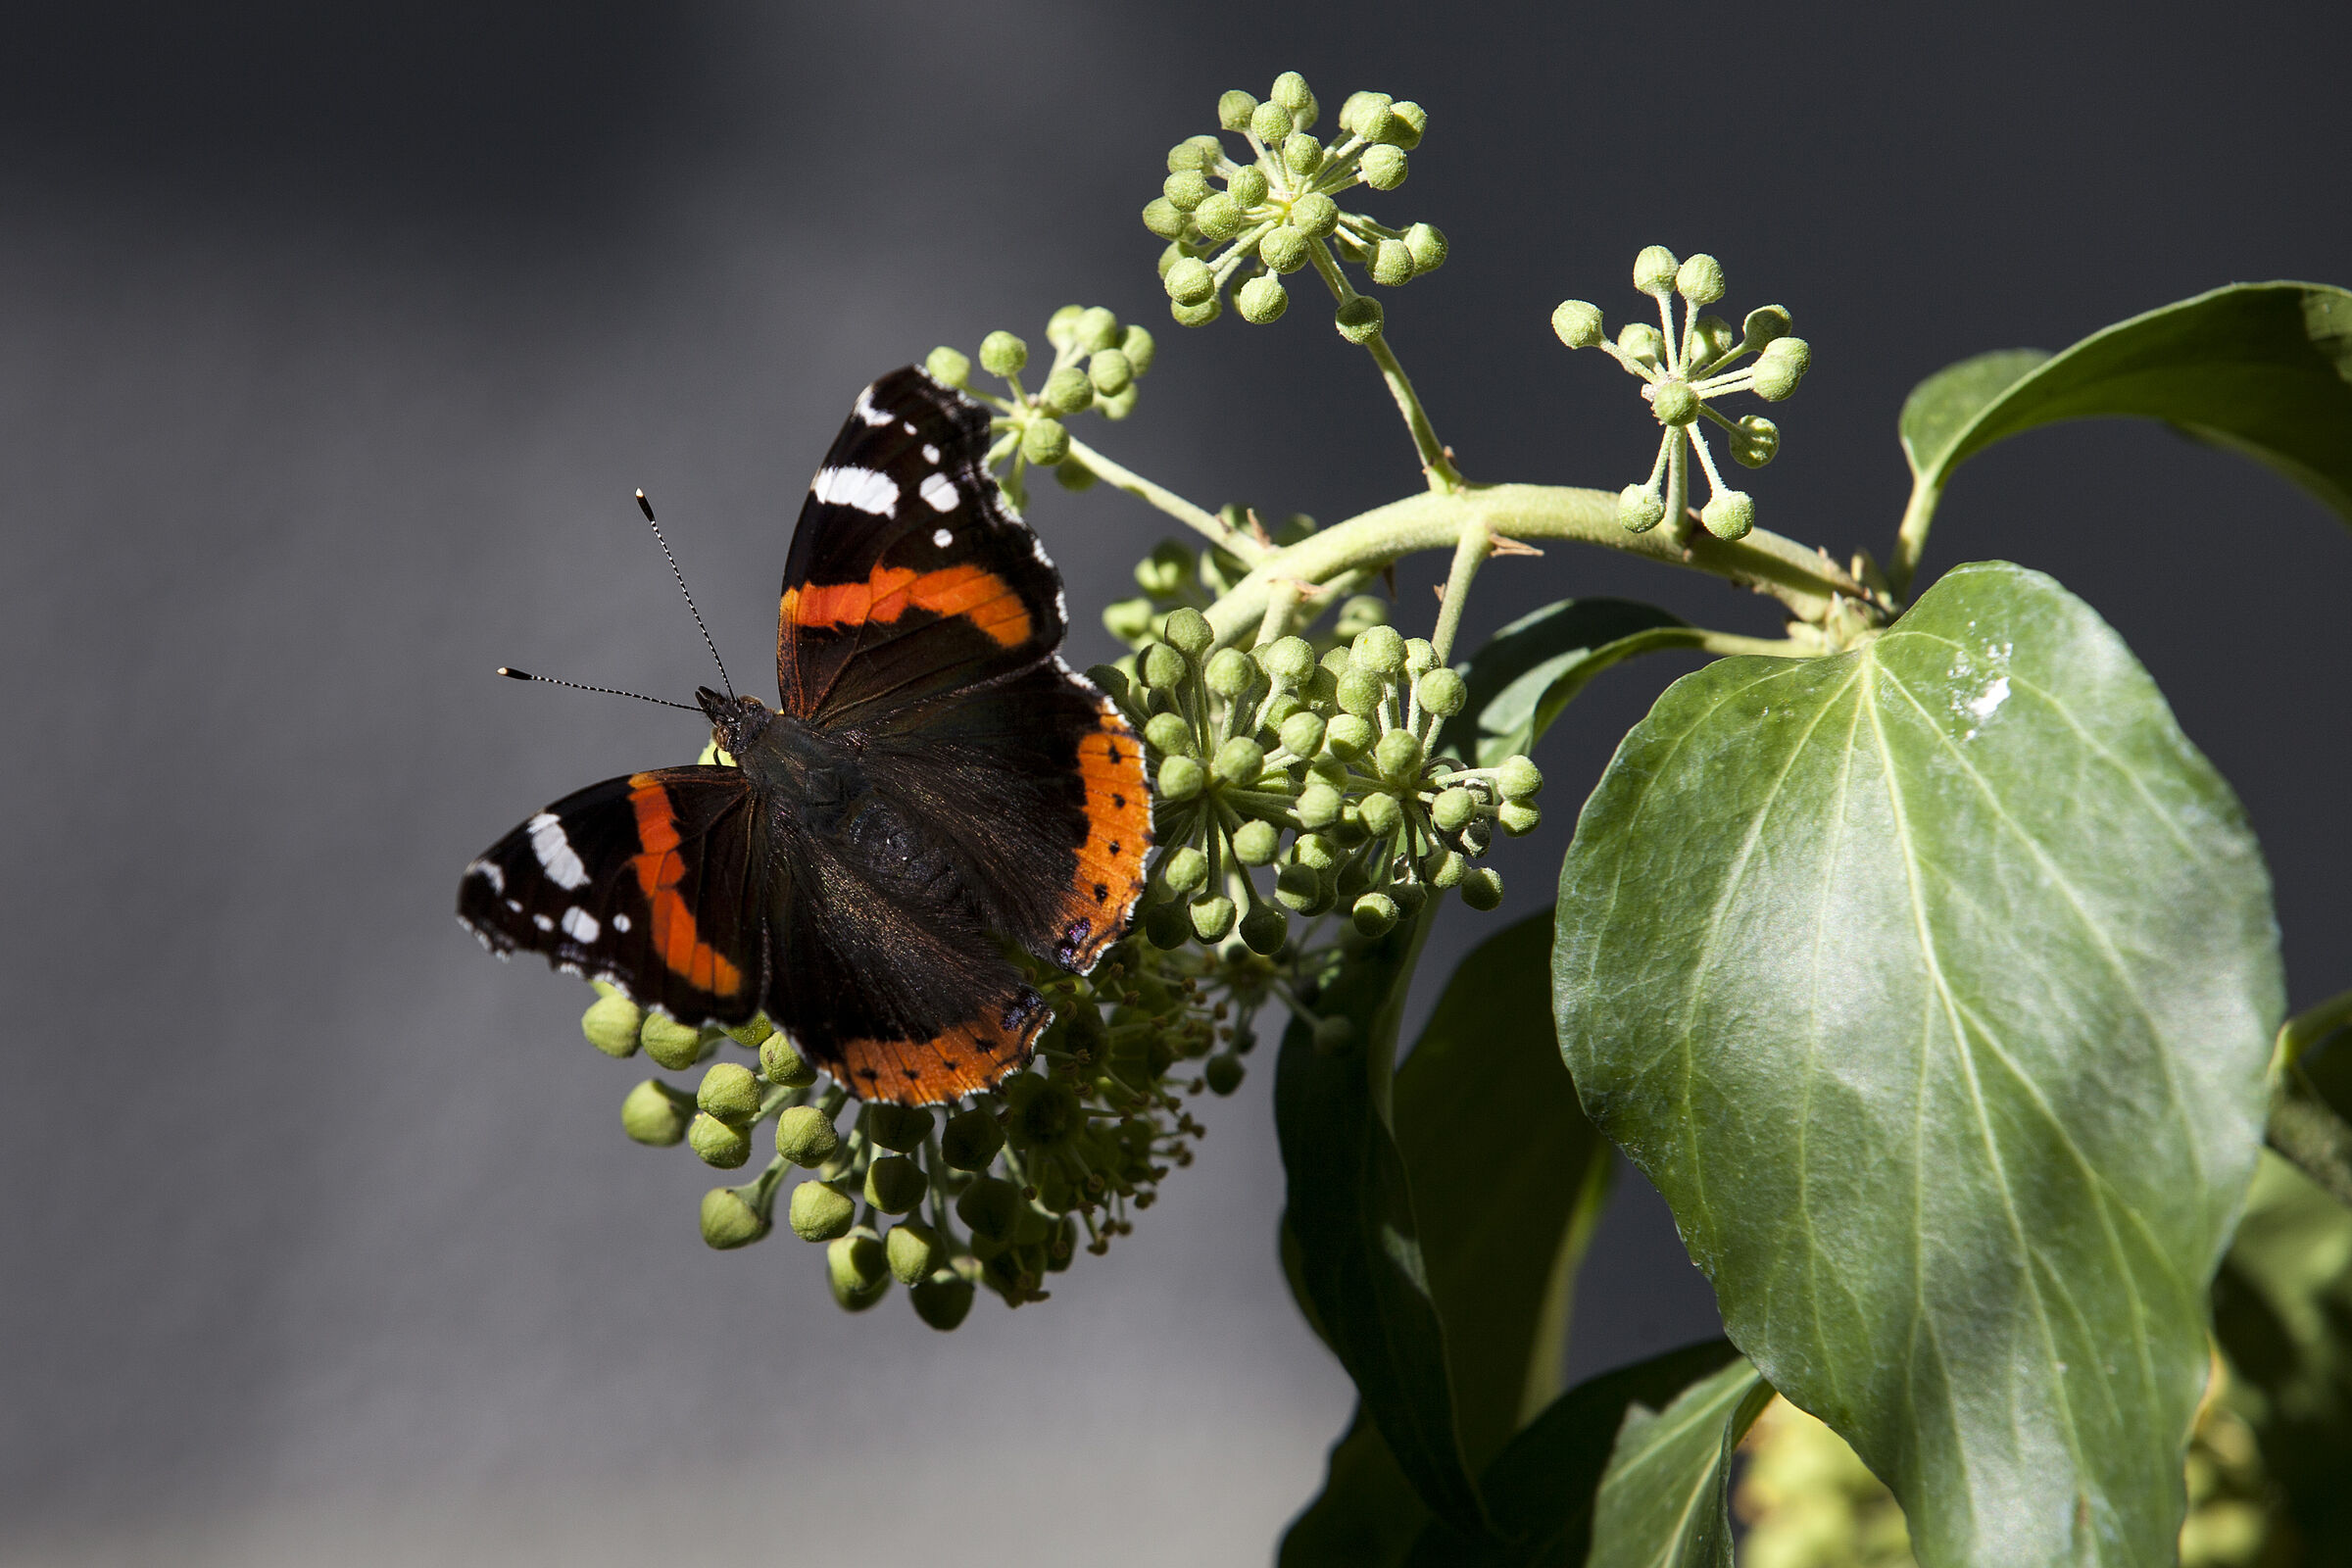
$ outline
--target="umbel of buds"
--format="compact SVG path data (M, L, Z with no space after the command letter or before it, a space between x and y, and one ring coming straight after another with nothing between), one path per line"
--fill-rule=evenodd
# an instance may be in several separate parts
M845 1086L828 1080L762 1018L738 1029L695 1028L642 1008L606 983L582 1019L583 1034L607 1055L645 1054L672 1072L700 1071L692 1086L649 1077L623 1097L620 1119L628 1138L653 1148L685 1144L708 1166L731 1171L773 1150L752 1181L707 1191L700 1204L701 1233L712 1249L740 1249L768 1237L780 1216L791 1235L824 1248L825 1274L838 1303L861 1311L903 1286L917 1316L937 1330L956 1328L982 1289L1014 1305L1046 1298L1045 1278L1128 1232L1172 1168L1189 1164L1203 1129L1185 1106L1185 1096L1235 1090L1251 1041L1245 1022L1269 996L1274 970L1247 952L1164 951L1133 938L1113 948L1089 977L1039 971L1031 979L1055 1011L1031 1064L991 1091L937 1109L855 1102Z
M1340 266L1353 266L1381 287L1396 287L1438 269L1447 257L1446 236L1425 221L1395 228L1339 205L1355 187L1392 191L1407 177L1407 155L1421 140L1428 118L1419 105L1375 92L1353 93L1338 112L1336 137L1327 143L1314 134L1321 107L1302 77L1294 71L1277 77L1265 101L1238 88L1224 93L1217 107L1219 128L1247 143L1247 156L1237 160L1217 133L1193 136L1169 150L1163 193L1143 209L1144 225L1168 243L1158 266L1175 320L1190 327L1205 324L1221 316L1228 291L1244 319L1264 324L1282 317L1290 300L1282 278L1311 267L1339 302L1338 326L1352 341L1365 342L1381 331L1381 307L1347 283Z
M1431 645L1379 623L1340 627L1350 636L1320 649L1300 636L1282 637L1251 652L1213 649L1213 633L1199 612L1181 607L1165 615L1162 640L1146 645L1128 668L1102 665L1092 672L1143 733L1155 783L1154 832L1160 850L1142 928L1154 948L1222 943L1235 936L1251 954L1285 956L1294 916L1342 915L1357 935L1376 936L1451 889L1474 908L1492 909L1501 902L1500 876L1480 864L1496 833L1525 834L1540 822L1541 772L1523 756L1490 768L1466 767L1432 753L1437 731L1467 700L1462 676L1439 664Z
M1610 342L1599 309L1582 300L1564 301L1552 314L1553 330L1570 349L1599 347L1642 382L1642 392L1663 429L1654 468L1644 482L1627 486L1620 497L1619 519L1629 531L1643 532L1668 519L1680 538L1687 527L1690 462L1694 457L1710 487L1699 518L1711 533L1726 540L1740 539L1753 527L1754 506L1748 494L1726 486L1698 424L1703 420L1722 429L1733 458L1743 466L1762 467L1775 457L1781 440L1777 423L1757 414L1734 420L1713 407L1718 398L1746 390L1774 403L1790 397L1810 365L1809 344L1790 334L1791 317L1778 305L1750 311L1737 334L1723 317L1700 312L1726 294L1725 272L1714 257L1702 253L1680 261L1665 247L1652 245L1641 251L1634 268L1634 287L1657 300L1659 326L1632 321ZM1683 320L1678 330L1673 304L1677 295L1683 300Z
M1008 391L1001 397L973 387L974 358L947 345L933 349L925 364L931 375L979 399L996 411L991 426L997 437L986 459L1015 507L1026 507L1026 467L1050 467L1066 490L1084 491L1099 478L1069 432L1067 421L1090 411L1115 421L1127 417L1137 403L1140 378L1150 370L1156 349L1151 332L1139 324L1122 325L1110 309L1073 305L1061 306L1049 319L1045 335L1054 354L1040 375L1032 368L1028 343L1002 329L988 333L977 349L978 368L1002 380ZM1038 383L1033 392L1023 380L1025 371Z

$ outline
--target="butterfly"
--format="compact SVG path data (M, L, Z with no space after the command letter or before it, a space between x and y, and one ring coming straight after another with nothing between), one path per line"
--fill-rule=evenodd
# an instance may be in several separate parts
M1144 888L1152 812L1142 743L1111 701L1058 657L1067 624L1059 574L986 469L991 416L982 405L910 366L864 389L811 482L787 557L780 602L776 706L699 688L721 762L629 773L577 791L531 816L466 867L457 915L494 953L533 952L689 1024L741 1025L761 1012L809 1058L862 1098L919 1105L990 1088L1023 1065L1053 1014L1004 946L1084 974L1127 928Z

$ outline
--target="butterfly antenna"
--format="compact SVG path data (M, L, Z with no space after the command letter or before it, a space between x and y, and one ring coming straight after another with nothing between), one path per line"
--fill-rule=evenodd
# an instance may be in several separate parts
M721 658L685 582L683 575L662 534L650 502L645 492L639 487L634 495L646 521L652 528L680 587L692 613L719 669L730 698L735 696Z
M500 666L495 670L498 675L521 681L551 684L586 692L620 696L693 712L702 712L701 709L669 701L616 689L592 686L535 674L508 666Z

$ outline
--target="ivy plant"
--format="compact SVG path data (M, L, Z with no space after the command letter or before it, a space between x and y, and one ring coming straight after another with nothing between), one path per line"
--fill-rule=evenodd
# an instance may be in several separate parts
M2309 282L2237 283L2107 327L2057 353L2002 348L1928 375L1893 420L1914 483L1879 553L1782 536L1746 482L1771 463L1814 352L1779 302L1737 312L1718 258L1640 248L1625 312L1565 300L1548 330L1615 362L1659 443L1649 470L1577 489L1462 472L1400 360L1388 300L1446 263L1443 231L1396 204L1430 117L1416 102L1357 91L1331 116L1297 73L1264 95L1227 91L1143 210L1174 324L1336 332L1331 361L1361 351L1395 402L1424 488L1331 525L1187 500L1079 436L1085 418L1127 419L1159 347L1151 329L1073 305L1046 323L1047 357L1005 330L926 364L994 411L999 482L1021 505L1041 469L1073 493L1107 485L1178 523L1102 619L1132 652L1091 672L1148 743L1158 848L1138 926L1092 976L1040 975L1057 1017L1029 1068L947 1113L858 1105L762 1024L727 1040L601 998L584 1025L600 1048L704 1073L699 1089L649 1078L623 1106L630 1136L741 1165L753 1126L774 1121L775 1159L702 1208L711 1246L759 1242L780 1206L853 1310L903 1285L923 1321L952 1330L984 1290L1014 1305L1129 1230L1200 1132L1187 1097L1237 1090L1263 1019L1277 1036L1271 1100L1289 1185L1279 1252L1301 1310L1356 1386L1359 1408L1278 1552L1282 1564L1729 1564L1741 1532L1775 1563L2129 1564L2352 1559L2352 992L2289 1019L2265 862L2230 787L2182 732L2152 678L2096 610L2029 563L1927 564L1936 505L1968 458L2026 428L2092 416L2154 418L2269 466L2352 521L2352 292ZM1727 1337L1564 1389L1559 1376L1576 1275L1616 1149L1656 1184L1720 1302ZM1548 912L1491 933L1446 980L1415 973L1441 906L1497 907L1514 839L1541 820L1541 742L1592 680L1662 648L1716 656L1664 690L1583 804ZM1576 596L1573 549L1613 549L1776 599L1781 637L1735 636L1640 603ZM1466 648L1463 612L1488 563L1517 554L1561 576L1559 601ZM1448 562L1435 612L1383 598L1391 566L1420 551ZM1416 979L1442 994L1409 1054L1399 1029Z

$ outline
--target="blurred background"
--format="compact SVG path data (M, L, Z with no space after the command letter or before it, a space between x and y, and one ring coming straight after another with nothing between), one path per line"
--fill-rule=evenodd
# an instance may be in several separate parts
M15 6L0 73L0 615L13 837L0 928L12 1102L0 1147L0 1559L12 1564L638 1563L659 1551L1057 1563L1257 1561L1319 1480L1350 1391L1290 1305L1273 1253L1280 1190L1264 1057L1135 1236L1057 1280L1053 1302L933 1334L896 1297L858 1319L831 1305L816 1253L788 1239L715 1255L697 1237L698 1163L625 1142L615 1111L642 1065L604 1060L579 1039L577 982L489 961L448 915L462 863L541 803L608 774L691 758L704 736L683 714L492 679L498 662L677 697L708 676L702 645L629 499L646 487L738 675L765 666L786 536L809 473L860 384L1000 325L1031 339L1063 302L1104 304L1161 336L1136 418L1080 435L1187 496L1336 520L1415 488L1413 454L1371 368L1305 291L1277 326L1169 324L1138 210L1158 190L1167 144L1211 127L1218 91L1302 70L1330 114L1359 86L1420 100L1432 124L1404 188L1364 206L1450 236L1447 269L1388 302L1392 340L1472 476L1614 486L1645 474L1655 434L1613 366L1558 348L1545 318L1569 294L1625 317L1633 253L1651 241L1724 260L1733 313L1780 300L1817 351L1777 466L1754 481L1762 525L1838 550L1889 541L1906 485L1893 421L1914 381L1981 349L2063 345L2111 320L2237 278L2352 279L2333 6L1528 7L633 6ZM2244 800L2273 858L2296 1005L2347 985L2352 537L2281 479L2145 425L2040 431L1973 463L1940 513L1928 569L1997 556L2052 571L2119 626ZM1657 1199L1627 1171L1581 1286L1570 1369L1581 1376L1714 1332L1714 1307ZM1658 660L1608 675L1545 741L1546 826L1506 858L1503 914L1449 912L1424 976L1546 897L1580 799L1677 664ZM1561 595L1625 594L1732 631L1773 632L1768 602L1600 553L1558 549L1481 578L1469 637ZM1067 576L1079 665L1115 652L1096 616L1166 527L1137 502L1046 485L1030 514ZM1400 622L1427 620L1435 561L1402 571Z

